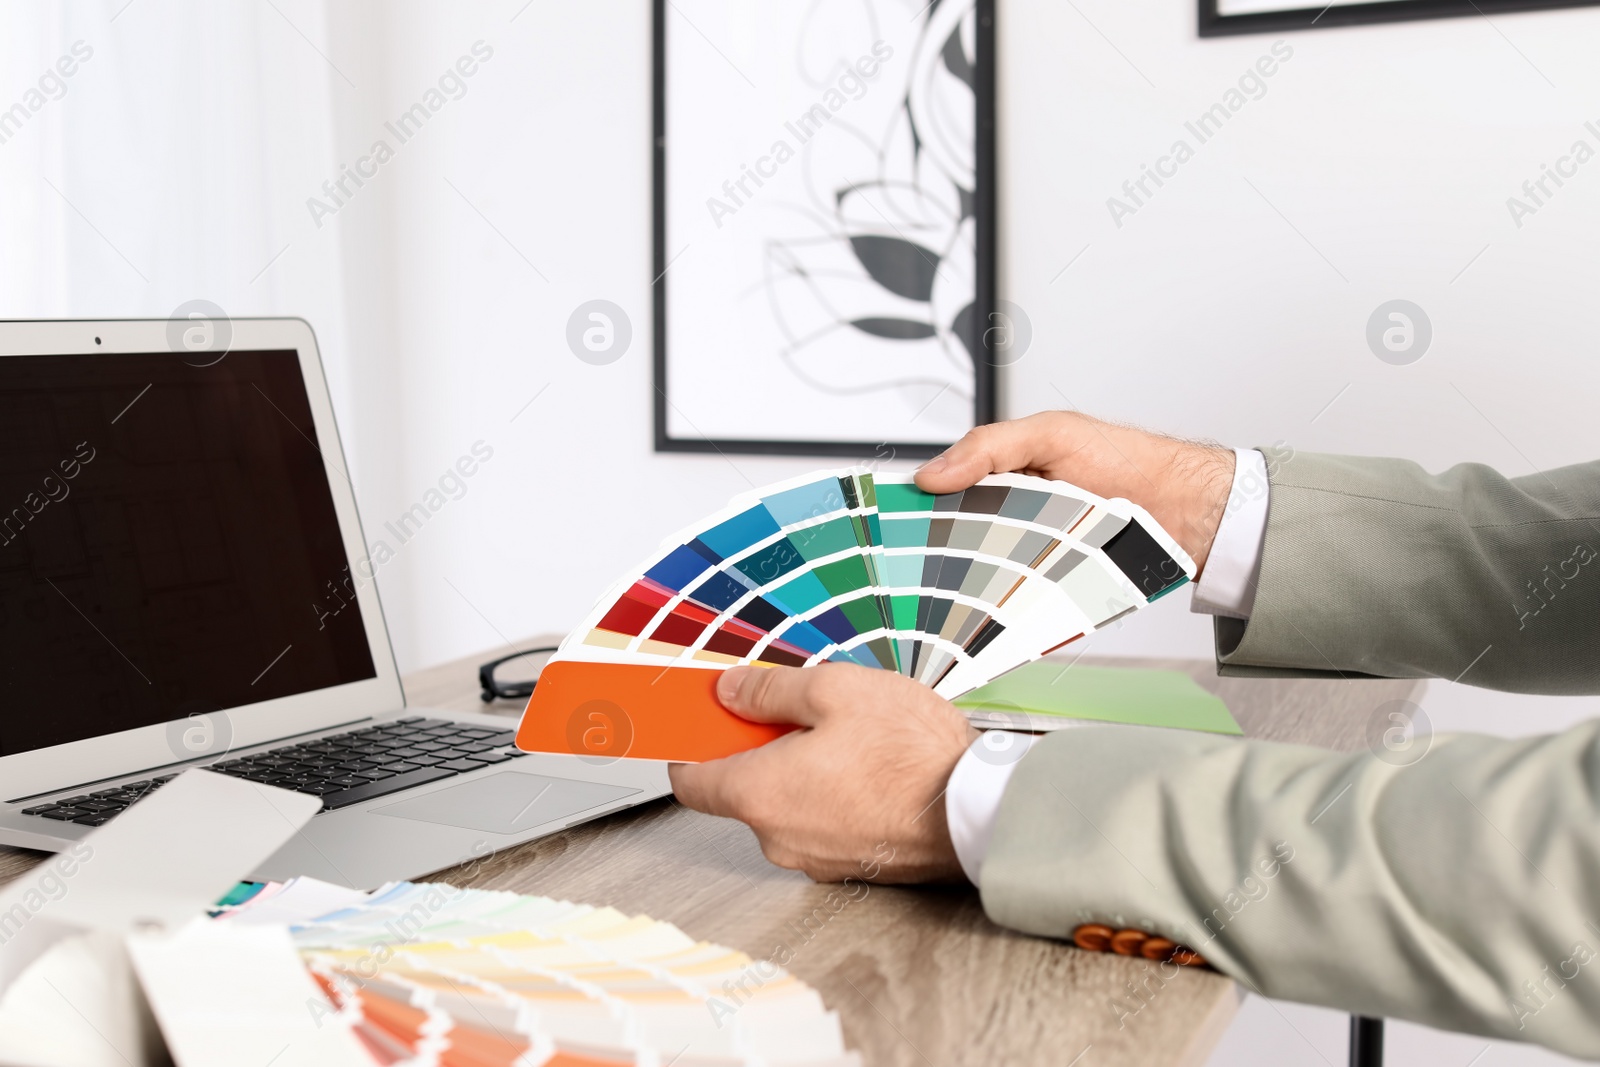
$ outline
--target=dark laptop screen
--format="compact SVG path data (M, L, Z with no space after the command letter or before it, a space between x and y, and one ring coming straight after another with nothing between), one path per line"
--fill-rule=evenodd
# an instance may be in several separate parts
M0 756L375 677L375 673L327 479L343 476L337 456L325 471L295 351L234 351L210 367L195 367L173 353L0 357Z

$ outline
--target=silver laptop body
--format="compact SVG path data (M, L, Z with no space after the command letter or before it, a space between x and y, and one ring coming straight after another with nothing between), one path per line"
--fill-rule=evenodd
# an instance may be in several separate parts
M300 319L209 319L201 314L178 320L0 322L0 844L54 851L66 848L171 776L196 765L322 796L326 808L253 875L261 880L306 875L363 889L440 870L670 792L663 763L515 752L510 718L406 707L374 579L381 565L363 534L313 331Z

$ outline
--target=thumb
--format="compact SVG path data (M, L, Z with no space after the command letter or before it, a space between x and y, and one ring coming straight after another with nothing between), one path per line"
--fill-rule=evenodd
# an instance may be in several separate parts
M668 773L672 791L680 802L691 809L708 814L725 817L729 815L729 805L726 798L726 784L730 768L724 760L700 764L669 763Z
M812 728L820 721L822 709L816 697L816 681L831 668L821 666L808 668L740 666L727 669L718 680L716 691L719 701L729 710L751 721L767 723L790 723Z
M939 494L957 492L973 485L987 475L1045 467L1060 459L1065 450L1061 437L1063 412L1045 412L1019 419L975 427L942 454L916 471L916 482L924 491Z

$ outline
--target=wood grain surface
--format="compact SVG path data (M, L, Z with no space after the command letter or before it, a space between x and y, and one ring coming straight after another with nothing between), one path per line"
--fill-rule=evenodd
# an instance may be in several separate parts
M1236 983L1214 973L1186 970L1168 981L1150 980L1145 962L1087 953L1061 943L1016 934L990 923L971 887L913 888L821 885L767 862L747 826L689 811L670 797L437 873L434 880L604 904L674 922L692 936L740 948L756 958L778 961L813 986L842 1017L847 1043L873 1065L1047 1064L1093 1066L1203 1063L1242 999ZM1085 663L1184 670L1225 701L1247 735L1345 750L1360 748L1379 707L1387 701L1416 698L1416 681L1217 678L1209 661L1084 659ZM405 679L409 705L519 715L521 705L480 703L475 668L494 651L414 673ZM44 853L0 848L0 882L9 881L44 858ZM1137 1013L1128 982L1150 991Z

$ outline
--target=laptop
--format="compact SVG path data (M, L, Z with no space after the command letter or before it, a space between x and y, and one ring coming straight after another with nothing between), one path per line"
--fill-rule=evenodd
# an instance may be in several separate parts
M361 889L438 870L667 794L665 764L519 752L513 745L514 718L407 707L375 583L392 556L364 537L313 330L303 319L212 319L199 312L185 320L0 322L0 844L59 852L189 767L321 796L324 808L292 841L252 873L258 880L307 875Z

